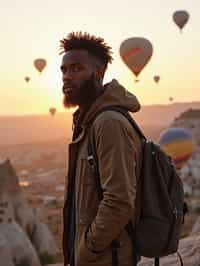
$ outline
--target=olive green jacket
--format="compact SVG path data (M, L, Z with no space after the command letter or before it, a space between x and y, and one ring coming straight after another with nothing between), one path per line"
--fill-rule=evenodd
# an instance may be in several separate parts
M88 153L87 149L88 141L87 129L97 112L103 108L110 106L120 106L126 108L131 112L135 112L139 110L140 106L135 96L127 91L115 80L106 85L104 93L96 99L86 114L83 120L82 125L83 130L76 140L69 144L68 185L64 209L64 239L67 239L68 230L67 217L67 211L69 207L69 200L72 182L74 177L70 175L76 167L75 182L76 214L75 260L75 266L112 266L111 244L112 240L117 239L120 245L118 252L119 260L119 266L131 266L131 253L132 245L129 237L124 228L127 223L135 218L136 178L138 178L140 173L142 158L142 147L140 139L128 120L120 113L113 111L106 111L102 113L97 117L92 125L92 133L94 137L99 168L100 180L103 191L103 199L99 202L96 187L95 178L87 159ZM65 266L69 263L67 259L67 247L68 243L64 240L63 245L65 260Z

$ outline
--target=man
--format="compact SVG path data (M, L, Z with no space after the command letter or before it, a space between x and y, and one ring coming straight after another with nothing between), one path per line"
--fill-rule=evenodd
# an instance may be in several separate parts
M64 103L65 107L79 107L74 114L74 126L72 142L69 146L69 157L67 181L67 191L63 213L64 217L63 248L65 261L63 265L78 266L110 266L114 264L113 249L112 244L115 240L117 244L118 266L130 266L132 262L132 244L130 238L125 229L129 221L134 221L135 215L136 181L140 174L142 155L141 140L127 119L121 114L115 111L107 110L95 117L102 108L113 106L119 106L131 112L139 111L140 106L135 96L128 92L115 80L103 86L103 79L108 63L112 63L111 49L102 38L97 38L86 33L70 33L62 42L61 47L64 54L61 66L63 83ZM98 163L98 167L103 195L102 201L98 199L95 177L88 161L88 130L89 125L93 134Z

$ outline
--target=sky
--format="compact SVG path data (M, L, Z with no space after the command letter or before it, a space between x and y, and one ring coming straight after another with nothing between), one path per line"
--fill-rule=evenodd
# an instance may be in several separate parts
M60 66L62 56L59 55L59 41L71 31L86 31L92 34L103 37L108 44L113 48L114 62L108 68L104 82L106 83L115 78L131 92L137 96L142 105L153 104L168 104L170 95L174 98L174 102L200 101L200 36L199 32L200 20L200 0L148 0L133 1L127 0L103 0L99 1L91 0L78 1L56 0L0 0L1 5L0 12L0 32L1 36L0 49L0 115L47 114L50 106L55 106L58 111L63 111L62 100L62 89ZM130 37L142 37L147 39L153 44L153 54L151 59L139 75L139 83L134 83L135 78L133 74L122 61L119 55L119 49L121 42ZM187 10L191 16L181 35L172 18L172 14L178 10ZM33 65L35 58L45 58L48 64L40 75ZM157 85L153 80L153 75L160 75L160 81ZM29 75L31 79L28 84L23 78Z

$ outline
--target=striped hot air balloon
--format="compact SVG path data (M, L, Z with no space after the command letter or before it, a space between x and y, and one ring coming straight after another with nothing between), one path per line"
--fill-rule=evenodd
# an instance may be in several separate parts
M175 128L169 128L161 133L159 140L159 144L166 154L168 154L172 159L177 169L180 169L184 164L192 155L195 149L195 143L191 133L187 130L182 128L173 127Z
M123 61L136 77L136 78L138 77L140 73L149 61L150 60L153 53L153 47L151 43L151 42L144 38L136 37L132 38L127 39L121 43L119 52L121 57ZM139 81L140 80L136 79L135 81Z

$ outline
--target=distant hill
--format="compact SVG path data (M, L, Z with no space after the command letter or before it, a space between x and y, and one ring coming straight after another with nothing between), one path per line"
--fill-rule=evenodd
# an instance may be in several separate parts
M164 126L168 125L173 122L173 120L181 114L189 109L200 109L200 102L190 102L188 103L175 103L167 105L155 105L143 106L139 112L134 115L134 116L138 122L142 125L157 125Z
M71 128L71 114L67 112L65 114L61 113L54 116L46 115L31 115L11 117L12 116L6 117L0 117L0 145L8 145L30 143L35 142L46 141L64 138L69 138L72 131Z
M54 116L46 115L36 115L16 116L0 117L0 145L8 145L28 143L53 140L58 139L69 139L71 136L71 129L72 115L69 111L64 113L58 113ZM167 105L155 105L143 106L139 112L133 116L140 125L148 137L155 139L159 136L161 130L166 127L173 122L173 120L183 112L191 108L196 109L200 108L200 102L193 102L189 103L175 103Z
M199 121L200 117L200 109L196 109L193 108L189 109L182 113L181 114L177 119L198 119Z

